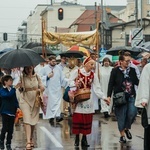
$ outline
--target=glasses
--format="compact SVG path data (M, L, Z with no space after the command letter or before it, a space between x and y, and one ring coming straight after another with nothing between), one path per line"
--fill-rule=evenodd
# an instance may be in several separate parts
M130 63L130 60L124 60L124 62L129 63Z
M52 61L50 62L56 63L56 61Z

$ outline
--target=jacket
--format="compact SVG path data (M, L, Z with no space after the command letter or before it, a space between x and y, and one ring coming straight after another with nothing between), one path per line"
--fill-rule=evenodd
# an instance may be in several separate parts
M114 93L115 94L121 92L123 92L123 88L122 86L124 78L124 74L122 72L119 68L120 67L117 67L112 69L109 81L108 86L107 96L110 97L111 97L112 93L113 91ZM139 79L138 79L134 68L130 67L129 75L131 82L132 80L133 87L135 86L133 85L138 85L139 81ZM135 93L135 89L133 89L133 93L134 97L136 95Z
M17 108L19 108L18 101L16 97L16 92L15 88L11 88L10 91L6 88L5 89L4 87L0 89L0 94L2 103L1 104L0 113L2 114L13 115L13 117L16 113Z

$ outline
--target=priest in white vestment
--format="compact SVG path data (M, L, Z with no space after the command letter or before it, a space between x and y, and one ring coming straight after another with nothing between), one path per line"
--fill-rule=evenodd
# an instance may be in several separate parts
M49 119L50 123L53 123L55 118L56 118L56 122L59 122L63 120L64 119L60 116L61 112L60 108L62 97L62 87L67 87L67 85L68 83L63 74L62 71L59 66L56 65L56 57L54 56L50 56L49 59L49 64L43 67L40 74L41 74L41 78L46 88L46 92L48 96L48 101L47 105L46 114L43 118L45 119Z

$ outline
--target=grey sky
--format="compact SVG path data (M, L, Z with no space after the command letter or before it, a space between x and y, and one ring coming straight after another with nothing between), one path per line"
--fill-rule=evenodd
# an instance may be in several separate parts
M34 10L37 4L49 4L51 0L0 0L0 32L16 33L17 29L21 24L23 20L25 20L28 16L31 10ZM126 0L103 0L104 4L107 5L126 5ZM85 3L86 1L86 5L94 5L95 2L97 2L97 4L100 4L101 0L78 0L78 3L81 4L85 5ZM64 0L55 0L58 2ZM71 0L65 0L68 1L73 1Z

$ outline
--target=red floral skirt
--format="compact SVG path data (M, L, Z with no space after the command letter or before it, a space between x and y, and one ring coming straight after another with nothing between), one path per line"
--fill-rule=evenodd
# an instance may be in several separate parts
M72 119L72 125L73 123L72 128L72 133L75 134L80 134L80 133L84 135L90 134L91 133L92 123L93 118L93 114L86 114L74 113Z

